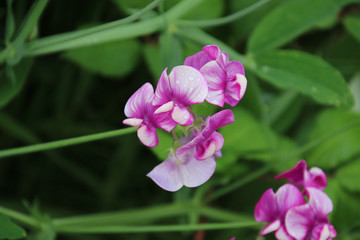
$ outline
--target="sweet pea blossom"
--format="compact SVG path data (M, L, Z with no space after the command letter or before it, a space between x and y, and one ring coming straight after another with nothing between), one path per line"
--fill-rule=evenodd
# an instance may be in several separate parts
M223 107L225 102L226 103L234 107L242 99L245 93L247 85L247 80L245 77L245 72L242 64L237 61L229 61L229 57L225 52L220 50L216 45L209 45L204 47L202 51L186 58L184 64L198 69L204 76L208 84L208 94L205 101L218 106Z
M137 134L141 142L148 147L154 147L158 145L159 140L156 132L156 128L161 128L169 132L176 126L176 122L172 120L168 113L154 114L156 108L152 104L154 96L154 91L153 87L150 83L146 83L134 93L127 102L124 109L125 114L128 118L123 121L123 124L129 125L134 127L138 127Z
M322 190L326 187L327 183L326 175L325 174L321 169L317 167L313 167L309 170L307 170L307 165L305 161L301 159L294 168L287 171L281 174L276 176L275 179L287 179L292 183L298 187L300 188L305 187L305 188L310 187L316 188Z
M272 189L268 189L262 196L255 208L255 217L256 221L261 222L269 222L269 224L262 229L260 235L265 235L269 233L274 232L277 239L284 240L293 240L294 238L290 236L285 226L285 217L287 213L291 208L305 204L305 201L303 196L299 189L294 186L290 184L286 184L280 187L275 194Z
M206 125L202 127L201 131L195 131L190 141L177 149L175 153L176 157L180 157L185 154L191 149L194 148L194 157L198 160L203 160L209 158L215 154L215 157L220 157L221 153L220 151L224 144L224 140L221 134L215 131L221 127L234 122L234 116L232 110L223 110L206 119L205 123Z
M288 211L285 218L285 225L288 232L294 239L299 240L330 240L335 238L337 234L333 226L329 222L327 215L332 211L333 207L331 199L322 191L312 187L308 187L306 190L307 195L309 198L309 203L299 206L293 208Z
M175 66L167 77L167 69L164 70L159 80L155 93L155 97L152 105L157 106L155 114L166 112L170 112L173 120L181 125L187 126L192 124L194 119L186 107L195 104L202 103L205 99L208 93L208 88L207 83L203 75L197 69L187 66Z
M166 160L157 166L149 173L146 175L149 177L157 184L162 188L168 191L174 192L179 190L182 186L191 187L196 187L204 183L212 176L214 172L216 167L216 163L214 157L212 156L199 162L194 156L193 149L192 149L178 159L171 152Z

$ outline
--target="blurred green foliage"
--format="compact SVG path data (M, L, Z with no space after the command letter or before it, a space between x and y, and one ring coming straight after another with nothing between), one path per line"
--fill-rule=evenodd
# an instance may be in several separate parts
M340 239L355 239L359 236L360 170L360 0L278 0L268 1L241 17L226 24L204 27L203 33L195 27L201 22L222 17L243 11L260 1L254 0L165 0L147 9L150 0L62 1L8 1L0 6L0 135L0 149L5 149L125 128L121 123L124 118L123 109L128 98L145 82L156 84L162 70L182 64L186 57L201 50L204 45L219 43L222 50L227 50L231 60L243 60L249 87L243 100L233 109L236 119L235 123L220 129L226 142L215 175L204 185L196 189L183 189L175 193L165 192L145 176L153 167L166 158L172 139L168 133L158 129L160 145L152 150L145 148L134 133L119 137L50 151L0 158L0 214L0 239L18 239L24 237L25 232L7 218L15 219L15 223L24 227L31 240L74 239L100 240L111 239L230 239L233 235L240 239L255 239L261 226L244 227L207 231L188 231L189 224L241 221L251 222L256 201L267 188L276 188L280 184L272 180L274 175L295 165L298 160L305 159L310 166L319 166L326 171L329 181L326 191L335 203L331 217ZM186 226L182 231L119 233L122 228L169 225ZM206 103L194 106L194 112L204 116L213 114L218 108ZM123 22L112 22L130 16ZM81 32L82 26L92 26ZM73 216L100 213L93 216ZM31 204L22 204L23 199Z

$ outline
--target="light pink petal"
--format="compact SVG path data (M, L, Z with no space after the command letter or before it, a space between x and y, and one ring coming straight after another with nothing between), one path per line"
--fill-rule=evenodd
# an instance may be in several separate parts
M298 187L302 187L304 183L304 175L306 170L307 172L307 165L305 161L301 159L293 169L288 170L281 174L277 175L274 179L287 179Z
M305 174L305 178L304 183L305 187L313 187L322 190L327 186L327 179L325 174L321 169L317 167L314 167L309 170L308 174Z
M228 78L228 82L226 86L225 94L225 98L224 102L228 104L233 107L237 105L238 103L243 97L245 93L247 86L247 80L244 75L240 74L235 74L232 78Z
M304 240L308 233L311 231L316 217L309 204L303 204L305 205L298 206L290 209L287 213L285 217L285 226L287 231L290 235L296 239L300 240Z
M275 236L277 240L294 240L294 238L289 235L286 230L284 226L282 226L276 231Z
M154 106L158 106L163 105L171 101L172 99L172 95L171 88L168 76L167 75L167 67L162 73L162 74L158 82L155 92L155 97L152 103Z
M255 220L259 222L272 222L275 220L279 219L279 212L277 204L276 196L272 189L268 189L262 196L259 201L256 205L255 210Z
M221 158L222 157L222 153L221 150L216 152L215 151L214 157L217 158Z
M184 65L190 66L195 68L198 70L200 70L202 66L204 66L207 62L212 61L208 54L203 51L202 51L186 58L184 62Z
M150 83L146 83L134 93L127 102L125 106L124 112L127 117L130 118L136 118L143 119L144 114L147 103L154 93L154 89Z
M226 66L226 71L229 77L230 76L238 74L245 75L245 71L243 66L240 62L236 61L233 61L229 62Z
M280 228L281 224L280 220L278 219L276 220L275 220L263 228L263 229L260 233L260 235L265 235L278 230Z
M132 118L128 118L124 120L123 119L123 124L135 127L139 127L142 124L143 120L144 119Z
M311 235L311 240L329 240L334 238L338 235L337 234L333 226L325 223L326 224L321 224L315 227L312 232Z
M208 137L209 139L214 132L214 131L221 127L231 123L235 121L234 116L232 111L227 109L219 112L215 114L211 117L209 119L206 126L196 137L186 144L180 147L176 150L176 155L178 158L182 158L181 156L185 154L192 148L202 143L208 139Z
M196 69L192 67L181 65L183 66L175 66L169 75L170 88L169 91L170 93L171 91L173 102L182 104L184 106L188 106L199 103L202 103L205 99L208 93L208 86L206 81L204 77L201 72Z
M170 101L162 105L158 108L156 110L154 113L157 114L171 111L173 109L174 103L173 101Z
M310 188L306 188L306 191L308 195L309 199L309 204L312 208L319 218L324 217L326 217L333 209L333 205L331 200L326 193L318 189L309 187Z
M192 115L190 113L185 107L175 106L172 111L171 115L173 120L181 125L186 126L190 125L192 124L194 119Z
M210 157L216 153L216 152L220 151L224 144L224 140L223 136L219 133L218 132L214 132L208 139L196 146L194 155L196 159L201 160L203 160Z
M146 175L149 177L158 185L162 188L168 191L174 192L179 190L183 185L179 168L177 163L176 160L172 154L169 154L168 158L163 162L157 166L149 173Z
M138 128L137 133L138 137L143 144L148 147L155 147L157 146L159 141L158 138L155 127L152 127L145 124Z
M208 94L205 100L211 104L216 105L220 107L223 107L225 102L225 98L224 91L222 90L209 90Z
M182 162L179 166L180 171L182 180L184 185L188 187L196 187L203 184L204 183L212 176L214 172L216 167L216 163L213 157L211 157L202 161L199 161L195 159L191 153L189 153L186 157L184 162Z
M177 124L172 118L170 112L164 112L166 113L155 114L157 115L153 116L153 121L157 127L161 128L169 132L175 128Z
M305 204L305 200L302 194L298 188L293 185L289 184L286 184L281 187L280 187L276 193L277 202L280 212L280 216L284 219L285 215L290 208L304 204Z

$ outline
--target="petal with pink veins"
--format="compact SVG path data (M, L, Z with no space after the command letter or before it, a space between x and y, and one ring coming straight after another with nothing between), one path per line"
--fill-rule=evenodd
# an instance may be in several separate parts
M148 101L154 93L154 89L150 83L146 83L134 93L127 102L125 106L124 112L127 117L130 118L136 118L143 119L143 116L145 111L146 105Z
M143 144L148 147L155 147L157 146L159 141L158 138L155 127L152 127L144 124L138 128L137 133L138 137Z
M305 200L302 194L298 188L293 185L289 184L286 184L281 187L280 187L276 193L277 203L280 211L280 215L283 219L284 218L287 211L293 207L305 204Z
M309 199L309 204L312 208L313 210L319 218L324 217L325 217L330 213L331 213L333 209L333 205L331 200L328 196L327 194L322 191L315 188L310 187L306 189Z
M255 217L256 221L261 222L273 222L274 220L278 220L279 212L279 211L277 203L276 196L272 189L268 189L261 197L255 208Z
M181 125L186 126L190 125L192 124L194 119L193 117L190 113L185 107L175 106L172 111L171 114L173 120Z
M312 229L316 216L315 216L313 211L309 204L303 204L305 205L298 206L290 209L287 213L285 217L285 226L289 234L296 239L305 239L305 238Z

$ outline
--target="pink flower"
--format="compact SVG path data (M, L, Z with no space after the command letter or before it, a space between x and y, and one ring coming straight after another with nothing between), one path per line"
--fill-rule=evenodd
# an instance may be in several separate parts
M138 127L137 134L141 142L145 145L149 147L154 147L158 145L158 137L156 132L156 128L161 128L169 132L176 126L176 122L173 121L169 115L169 113L154 114L155 108L152 103L154 96L154 91L152 85L149 83L145 83L142 87L135 92L126 103L124 112L128 118L123 121L123 124L129 125L134 127Z
M155 93L155 97L152 105L159 107L155 110L155 114L166 112L170 112L173 120L181 125L187 126L192 124L194 119L186 107L195 104L202 103L207 95L208 93L208 88L206 80L200 72L194 68L187 66L175 66L167 77L167 69L164 70L159 80Z
M193 150L192 150L181 156L181 158L176 158L171 152L166 160L157 166L149 173L146 175L149 177L157 184L162 188L168 191L174 192L179 190L182 186L191 187L196 187L204 183L212 176L214 172L216 167L216 163L214 157L210 157L201 161L195 160Z
M185 65L191 66L199 70L204 76L208 84L208 94L206 99L209 103L223 107L225 102L226 103L234 107L241 100L245 93L247 85L244 69L241 63L237 61L229 61L229 58L227 54L219 49L216 45L208 45L203 48L203 51L197 53L192 56L186 58L184 64Z
M327 215L332 211L333 207L331 199L322 191L311 187L306 188L306 192L309 198L309 203L299 206L293 208L288 211L285 218L285 225L288 232L294 239L299 240L329 240L334 239L337 235L336 231L332 225L330 225Z
M285 226L285 217L287 213L291 208L305 204L304 198L298 188L290 184L286 184L280 187L275 194L272 189L268 189L262 196L255 208L255 217L256 221L261 222L269 222L269 224L261 231L260 235L265 235L269 233L274 232L277 239L286 240L293 240L294 238L290 236Z
M206 125L202 127L201 131L195 131L191 137L190 141L177 149L175 153L176 157L181 158L181 156L187 153L190 149L194 148L194 157L198 160L203 160L208 158L214 155L214 153L216 157L222 156L220 151L224 144L224 140L221 134L215 131L221 127L234 122L234 116L232 110L224 110L217 113L210 117L206 121Z
M322 190L326 187L327 183L326 175L325 174L320 168L315 167L311 168L308 172L306 161L302 160L298 162L298 163L294 168L287 171L281 174L276 176L275 179L288 179L289 181L295 185L300 188L305 187L305 188L310 187L316 188Z

